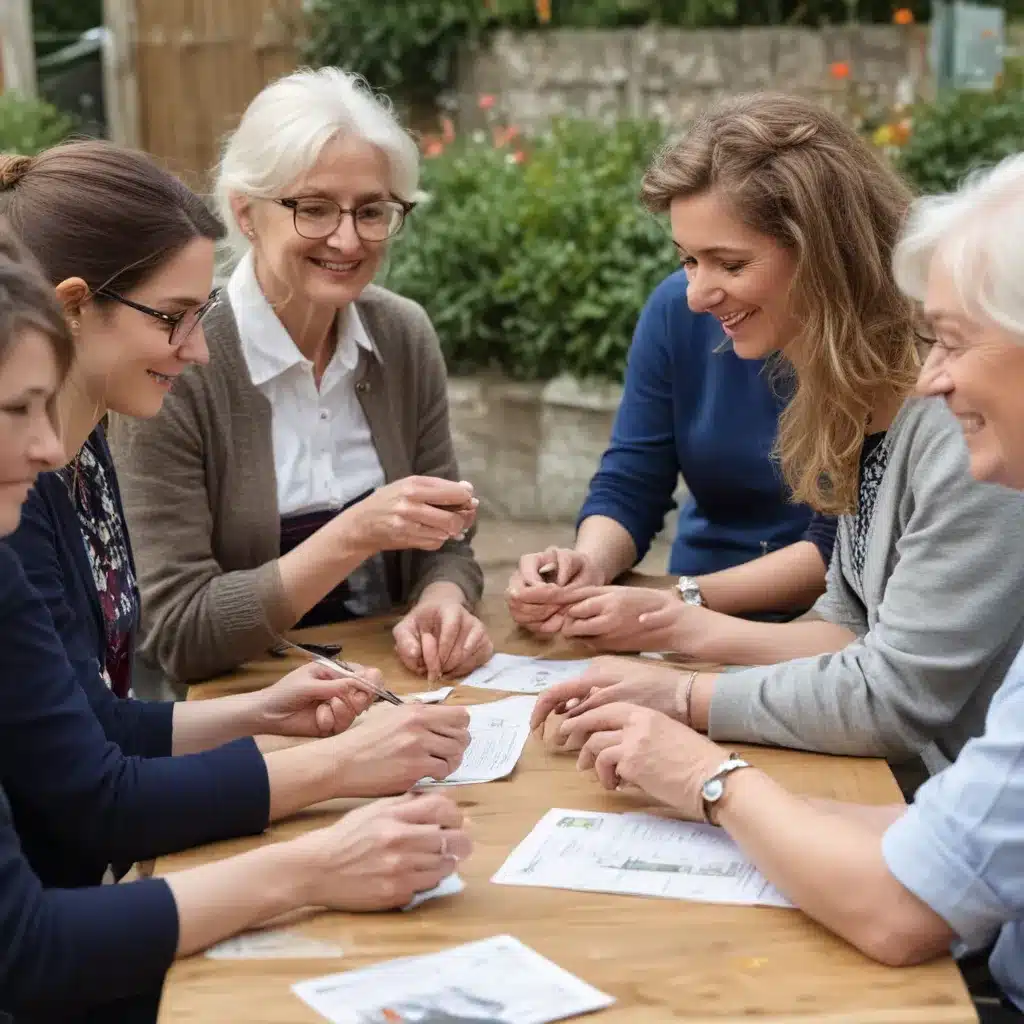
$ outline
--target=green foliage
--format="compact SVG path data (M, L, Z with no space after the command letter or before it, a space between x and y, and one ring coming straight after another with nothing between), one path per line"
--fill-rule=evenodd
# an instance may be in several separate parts
M37 34L56 33L80 33L103 24L102 0L32 0L33 29Z
M429 196L393 243L385 285L425 305L437 329L452 373L495 368L522 379L547 379L561 372L620 381L636 317L653 287L674 268L674 255L667 227L641 209L637 197L641 174L662 137L662 128L645 122L623 122L611 129L584 122L564 121L522 151L484 141L458 140L439 156L425 161L423 186Z
M10 90L0 94L0 153L15 153L23 155L33 155L67 138L76 126L71 118L47 102L27 100Z
M953 190L971 169L992 164L1004 157L1024 150L1024 91L1017 73L1009 77L1005 86L991 93L969 92L952 93L942 96L934 103L920 106L913 114L911 137L897 156L897 166L925 194Z

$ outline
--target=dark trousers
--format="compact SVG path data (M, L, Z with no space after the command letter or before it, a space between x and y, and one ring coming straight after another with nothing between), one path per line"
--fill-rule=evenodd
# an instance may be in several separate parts
M991 948L968 955L958 960L958 966L970 992L982 1024L1023 1024L1024 1014L1007 999L991 975L988 964Z

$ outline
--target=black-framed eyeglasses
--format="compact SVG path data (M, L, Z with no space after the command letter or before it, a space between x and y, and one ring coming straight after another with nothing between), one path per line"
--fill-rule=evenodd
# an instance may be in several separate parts
M360 204L352 208L344 208L329 198L311 197L275 198L274 202L292 211L295 230L302 237L312 240L320 240L336 233L345 215L351 215L356 234L362 240L368 242L382 242L396 235L401 229L407 216L416 205L396 198L376 200Z
M174 313L168 313L131 300L108 288L98 288L95 294L112 300L143 313L164 323L171 325L169 344L177 346L183 344L219 297L219 289L214 289L205 303Z

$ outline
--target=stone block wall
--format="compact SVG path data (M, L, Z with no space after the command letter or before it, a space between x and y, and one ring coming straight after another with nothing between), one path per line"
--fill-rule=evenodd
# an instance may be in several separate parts
M685 124L703 106L727 95L754 90L780 90L810 96L836 109L854 112L906 102L932 89L927 66L928 30L918 26L867 25L809 29L773 27L767 28L688 30L650 26L637 29L605 30L567 29L533 33L498 32L488 47L464 56L460 73L460 108L464 128L478 127L482 119L474 97L487 92L499 98L500 109L527 131L540 131L551 118L566 115L608 120L625 117L653 117L669 125ZM839 61L849 66L849 79L838 80L829 71Z

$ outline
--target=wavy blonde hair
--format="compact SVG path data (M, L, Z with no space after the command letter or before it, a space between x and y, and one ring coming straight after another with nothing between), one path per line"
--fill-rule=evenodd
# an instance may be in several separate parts
M795 389L780 419L776 451L793 498L823 512L842 514L856 510L860 454L871 409L882 396L904 397L911 392L918 372L913 303L898 290L891 269L892 254L912 199L909 188L853 130L821 106L791 95L753 94L730 99L700 115L685 134L660 150L644 177L640 197L649 210L665 212L674 200L714 190L726 197L742 221L793 252L797 260L789 298L803 329L785 349L785 359L794 371Z

